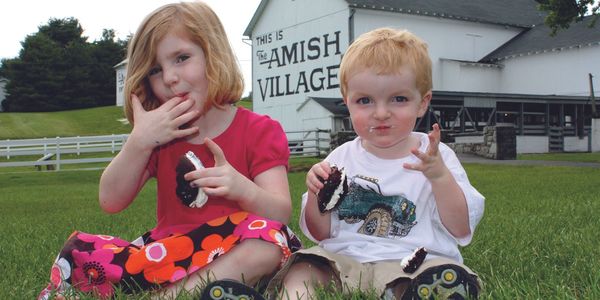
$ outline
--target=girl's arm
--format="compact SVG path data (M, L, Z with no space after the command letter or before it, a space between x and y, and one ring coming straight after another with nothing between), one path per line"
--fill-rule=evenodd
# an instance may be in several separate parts
M136 96L132 95L132 106L135 123L132 131L123 148L111 162L101 175L99 190L99 202L102 209L109 213L116 213L126 208L134 199L150 175L146 168L153 149L174 139L193 134L199 131L197 127L179 129L180 126L188 122L197 115L197 111L188 111L194 104L191 100L184 101L181 97L172 98L156 109L146 112Z

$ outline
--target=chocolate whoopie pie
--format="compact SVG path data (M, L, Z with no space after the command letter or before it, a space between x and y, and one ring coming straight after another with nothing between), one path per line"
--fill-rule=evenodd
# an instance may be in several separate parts
M409 256L404 258L401 263L404 272L410 274L415 272L421 265L424 261L427 255L427 250L423 247L419 247Z
M185 206L201 208L205 204L208 198L206 194L199 188L195 188L191 187L189 182L185 180L184 175L189 172L203 168L201 161L195 156L193 152L189 151L186 154L181 156L176 167L176 180L177 184L176 189L176 194Z
M347 193L348 191L348 187L347 178L342 167L340 170L337 166L333 165L331 167L332 171L327 180L320 178L324 185L324 187L317 193L318 201L318 206L321 213L327 212L337 208Z

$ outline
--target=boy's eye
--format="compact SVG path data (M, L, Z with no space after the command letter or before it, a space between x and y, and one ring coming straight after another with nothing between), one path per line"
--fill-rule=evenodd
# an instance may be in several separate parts
M356 102L358 104L368 104L372 101L367 97L361 97L363 98L359 98Z
M408 101L408 98L404 96L395 96L393 99L394 102L398 102L400 103Z
M190 56L188 55L179 55L176 60L177 63L183 62L184 61L188 59L189 59Z
M153 69L152 67L148 73L149 77L150 76L157 74L161 71L161 68L159 67L153 67Z

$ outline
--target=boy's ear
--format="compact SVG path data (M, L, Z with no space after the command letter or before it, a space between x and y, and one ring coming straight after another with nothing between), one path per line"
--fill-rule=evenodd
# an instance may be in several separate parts
M429 91L422 97L419 109L418 116L421 117L426 113L432 97L432 93L433 92Z

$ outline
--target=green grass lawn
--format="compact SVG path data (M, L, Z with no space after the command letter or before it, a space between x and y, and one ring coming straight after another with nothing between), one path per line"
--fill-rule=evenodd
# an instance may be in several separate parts
M123 107L111 106L101 107L77 110L54 112L24 113L0 113L0 140L7 139L23 139L49 137L56 137L106 135L128 133L131 131L131 126L122 122L124 118ZM238 105L252 110L252 102L248 101L240 101Z
M519 154L517 157L518 160L533 160L556 161L562 161L585 162L589 162L600 163L600 152L595 152L593 153L553 153L531 154Z
M466 264L476 271L484 282L483 299L600 299L600 222L596 214L600 211L600 169L532 166L506 166L467 164L466 169L473 184L486 198L485 214L470 245L462 249ZM121 214L109 215L102 213L97 203L98 185L100 170L88 171L37 172L21 173L0 173L0 204L3 218L0 233L3 239L0 245L0 299L33 299L47 281L52 262L65 239L74 230L115 235L131 240L155 225L154 183L147 184L135 202ZM296 172L289 175L294 211L290 226L298 233L299 198L304 191L305 172ZM364 297L355 295L354 300Z
M114 134L129 133L131 129L130 124L124 124L120 120L124 118L123 107L108 106L95 108L76 110L56 112L22 113L0 113L0 139L23 139L62 136L60 137L75 136L106 135Z

